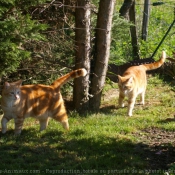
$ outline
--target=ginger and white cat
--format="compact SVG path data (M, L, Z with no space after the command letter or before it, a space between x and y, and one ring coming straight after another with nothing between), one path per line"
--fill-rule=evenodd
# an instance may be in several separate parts
M20 134L21 132L24 120L27 117L33 117L39 120L40 124L40 131L41 131L47 128L49 117L50 117L61 123L66 130L69 130L68 118L60 90L60 87L68 81L75 78L86 75L87 71L83 68L81 69L75 70L59 78L55 81L49 86L40 84L30 85L26 85L22 86L22 80L15 82L11 83L5 82L5 84L2 93L1 106L4 113L3 117L1 121L2 127L2 133L6 133L7 129L7 122L13 118L15 122L15 134Z
M166 58L166 54L163 50L161 58L157 61L153 63L149 64L145 64L137 66L133 66L129 68L124 72L123 76L118 75L119 83L118 81L119 91L119 105L120 107L124 107L124 103L123 103L125 96L128 98L128 116L132 116L132 113L136 99L136 98L140 93L141 97L140 101L144 106L144 100L147 83L146 72L148 70L152 70L158 68L164 63Z

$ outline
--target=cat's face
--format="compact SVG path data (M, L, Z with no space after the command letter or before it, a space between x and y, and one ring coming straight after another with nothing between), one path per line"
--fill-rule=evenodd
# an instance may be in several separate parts
M118 75L119 80L118 85L120 90L125 94L130 93L128 92L132 91L133 87L133 77L131 77L127 78L129 77L125 78L127 77L122 77Z
M21 92L20 90L21 82L17 81L19 82L11 83L5 82L4 89L3 88L3 93L6 97L7 98L10 100L11 100L15 101L20 99Z

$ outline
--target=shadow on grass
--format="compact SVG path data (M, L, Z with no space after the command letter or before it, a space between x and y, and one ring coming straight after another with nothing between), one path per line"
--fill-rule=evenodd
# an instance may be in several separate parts
M100 112L101 112L105 114L114 114L114 109L116 111L120 109L121 109L125 112L123 113L127 113L128 105L127 103L124 107L119 107L116 105L110 105L102 106L99 111ZM144 106L141 104L137 103L134 105L134 109L136 109L138 107L147 108L146 103Z
M11 130L6 136L4 135L0 138L5 141L1 143L1 149L0 153L3 164L0 165L0 169L37 169L43 172L49 171L46 169L57 170L65 169L70 170L81 171L81 173L89 174L93 173L87 172L93 170L97 172L117 169L119 170L136 167L141 165L142 169L142 163L138 158L133 152L134 145L128 141L118 141L112 138L98 138L98 140L92 138L88 138L76 139L76 136L81 135L84 131L77 130L70 134L75 137L72 139L64 139L64 133L61 132L51 131L44 134L37 140L37 134L33 135L33 137L30 137L33 132L32 130L24 130L21 136L17 137L13 136ZM10 140L9 135L11 138Z
M164 162L164 167L159 166L154 162L158 160L156 156L161 156L155 154L155 150L148 145L140 143L136 144L127 139L120 139L101 136L97 138L90 137L84 138L83 136L85 133L81 130L77 130L67 133L55 130L38 133L34 130L30 129L26 130L24 129L21 136L17 137L13 135L13 131L11 130L5 135L0 135L1 139L0 140L1 149L0 150L0 157L2 161L0 165L0 170L26 170L30 171L39 170L32 174L50 174L54 172L53 170L59 170L58 174L126 174L130 173L139 174L144 174L150 167L150 163L152 164L151 168L163 170L168 165L166 164L171 163L174 161L172 158L171 162Z
M113 111L118 109L119 108L115 106L117 105L105 105L107 106L102 106L99 111L100 112L101 112L105 114L113 114Z
M158 121L158 123L164 123L175 122L175 118L169 118L171 117L167 118L163 120Z

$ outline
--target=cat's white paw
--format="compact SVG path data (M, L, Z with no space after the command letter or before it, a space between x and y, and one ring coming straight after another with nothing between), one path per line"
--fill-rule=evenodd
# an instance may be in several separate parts
M128 116L131 117L132 116L132 112L128 112Z
M125 107L125 106L124 102L122 105L121 103L121 107Z
M120 104L119 103L118 107L123 107L121 108L125 107L125 104L124 103Z

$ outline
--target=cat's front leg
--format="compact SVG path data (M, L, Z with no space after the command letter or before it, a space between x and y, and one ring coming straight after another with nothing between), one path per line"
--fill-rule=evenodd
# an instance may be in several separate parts
M119 100L118 101L119 107L124 107L125 106L123 100L124 102L125 95L123 93L119 93Z
M9 120L10 119L7 119L4 115L3 118L1 120L2 132L3 134L6 133L7 129L7 124Z
M144 105L145 103L144 99L145 97L145 91L141 93L140 100L140 104Z
M135 96L133 97L128 99L128 116L132 116L132 112L135 104L136 97Z
M40 131L42 131L46 129L47 127L49 118L45 118L47 119L41 119L39 120L40 124Z
M17 117L13 120L15 120L15 135L20 135L22 130L24 119L23 117Z

